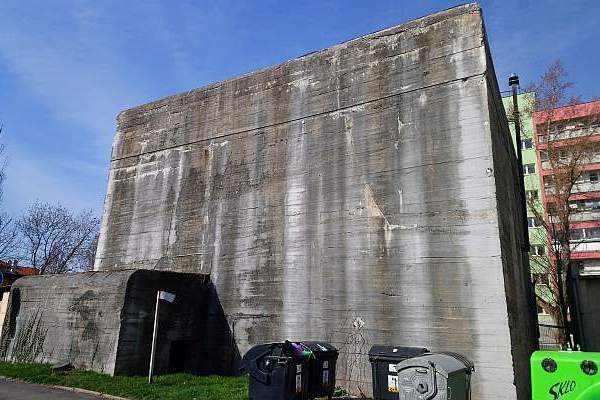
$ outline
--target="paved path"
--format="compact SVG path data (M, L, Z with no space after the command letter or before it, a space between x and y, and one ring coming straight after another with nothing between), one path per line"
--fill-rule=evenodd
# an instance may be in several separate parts
M92 400L107 399L102 397L51 388L41 385L32 384L7 380L0 379L0 400Z

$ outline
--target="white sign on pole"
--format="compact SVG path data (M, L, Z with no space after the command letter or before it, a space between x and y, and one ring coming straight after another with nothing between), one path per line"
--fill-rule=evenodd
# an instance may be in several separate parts
M168 302L171 303L173 302L175 298L175 294L168 292L163 291L159 291L159 298Z

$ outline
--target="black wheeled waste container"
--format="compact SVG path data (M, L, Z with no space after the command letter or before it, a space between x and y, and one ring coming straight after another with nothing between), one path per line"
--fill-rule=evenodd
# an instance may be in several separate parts
M308 370L309 370L308 377L309 381L308 386L308 399L313 399L327 396L330 400L332 398L335 390L336 365L339 353L337 349L328 342L306 341L301 343L304 347L312 353L309 363Z
M260 344L250 349L244 356L242 362L242 371L249 374L249 400L306 400L308 391L308 357L302 354L298 354L286 343Z
M421 355L428 352L427 348L373 345L369 352L369 358L372 368L372 373L373 395L375 400L397 400L399 396L398 376L396 368L397 364L407 359Z

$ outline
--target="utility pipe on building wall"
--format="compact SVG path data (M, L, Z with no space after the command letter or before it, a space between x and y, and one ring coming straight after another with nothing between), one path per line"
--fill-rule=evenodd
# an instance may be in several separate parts
M530 244L528 231L527 212L527 207L525 190L522 149L521 136L520 115L518 105L518 97L519 78L517 74L512 74L509 78L509 84L512 88L513 108L513 116L515 131L516 150L518 162L519 184L522 207L522 215L524 230L524 240L522 249L525 253L530 251Z

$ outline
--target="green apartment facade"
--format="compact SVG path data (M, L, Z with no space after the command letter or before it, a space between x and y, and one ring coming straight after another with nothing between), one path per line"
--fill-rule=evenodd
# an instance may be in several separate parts
M542 191L540 175L540 166L535 148L534 131L531 111L534 99L534 92L520 93L518 98L521 122L521 143L516 144L514 125L512 121L513 103L512 96L503 97L503 102L509 121L512 139L516 151L520 145L522 153L525 189L528 201L527 217L528 221L528 229L531 249L529 258L532 274L536 282L545 282L548 278L548 268L549 264L546 232L538 218L543 216ZM539 295L543 295L543 290L547 290L547 285L536 285L536 291ZM544 313L539 307L537 312Z

